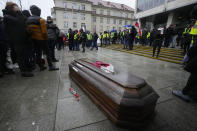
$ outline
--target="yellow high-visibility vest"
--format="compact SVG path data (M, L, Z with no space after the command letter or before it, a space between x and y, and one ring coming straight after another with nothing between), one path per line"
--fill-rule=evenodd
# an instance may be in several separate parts
M79 36L79 34L77 32L74 36L74 40L77 40Z
M69 41L69 33L67 33L67 38Z
M91 34L87 34L87 38L88 40L92 40L92 35Z
M104 38L103 37L103 34L100 34L100 39Z
M103 38L106 38L107 36L107 34L105 32L103 35Z
M150 36L150 32L148 32L147 36L147 40Z
M109 34L107 32L107 38L109 38Z
M194 25L191 29L190 33L188 34L192 35L192 38L191 43L194 44L193 36L195 36L193 35L197 36L197 19Z
M197 19L193 27L191 28L190 35L197 35Z
M114 38L114 32L111 33L111 38Z

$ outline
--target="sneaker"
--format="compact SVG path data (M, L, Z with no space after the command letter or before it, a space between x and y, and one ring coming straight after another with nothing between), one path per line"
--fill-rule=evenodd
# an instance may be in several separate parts
M33 77L35 75L33 73L29 72L23 72L20 74L24 77Z
M19 67L19 66L16 62L14 65L13 63L13 68L16 69L20 68Z
M4 73L8 75L14 74L16 73L12 70L14 69L5 69L5 72Z
M49 69L49 71L56 71L60 69L53 66L50 66Z
M181 92L183 91L178 90L174 90L173 89L172 94L182 99L183 100L184 100L188 102L192 101L191 100L191 98L187 95L185 95Z

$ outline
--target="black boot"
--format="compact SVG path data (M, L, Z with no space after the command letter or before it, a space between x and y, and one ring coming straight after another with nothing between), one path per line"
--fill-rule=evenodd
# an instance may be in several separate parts
M33 77L35 75L33 73L29 72L23 72L20 74L24 77Z
M55 71L60 69L53 66L50 66L49 69L49 71Z

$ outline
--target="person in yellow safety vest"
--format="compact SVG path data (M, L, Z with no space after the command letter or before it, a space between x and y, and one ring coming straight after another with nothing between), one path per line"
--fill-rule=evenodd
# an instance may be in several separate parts
M112 32L111 31L111 36L110 34L112 44L114 44L114 34L116 33Z
M92 36L90 32L87 33L87 38L86 47L90 47L92 42Z
M101 44L100 47L102 47L103 43L103 35L104 34L100 33L100 40Z
M191 36L191 40L192 38L191 42L192 46L195 45L197 45L197 21L196 19L194 26L192 27L190 32L189 33Z
M182 34L181 44L181 48L184 49L184 53L185 55L187 51L188 51L190 47L190 38L189 34L191 30L191 29L188 24L186 28L185 28L183 33Z
M67 39L68 41L69 39L69 32L68 32L66 37Z
M186 64L184 69L190 73L190 76L184 89L180 90L173 90L172 93L173 94L184 100L189 102L192 101L197 101L197 4L193 9L191 13L191 18L196 20L192 22L194 24L189 33L190 34L192 39L191 42L193 44L191 48L189 50L187 54L188 59L187 64ZM184 60L183 62L185 62Z
M103 35L103 38L105 46L107 45L107 32L105 31Z
M150 41L150 33L149 30L147 34L146 45L149 45Z
M108 31L107 34L107 44L110 45L110 36Z
M75 51L79 51L80 50L79 47L79 40L80 42L79 34L77 30L75 30L74 37L74 49Z

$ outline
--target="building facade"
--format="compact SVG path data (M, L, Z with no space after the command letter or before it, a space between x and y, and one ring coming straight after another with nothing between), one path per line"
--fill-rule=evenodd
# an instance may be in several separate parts
M197 0L136 0L135 18L140 20L140 21L142 28L145 27L149 28L150 29L158 25L164 25L168 27L170 24L177 25L181 23L181 22L183 23L189 20L190 13L193 7L197 4Z
M62 32L67 32L69 28L76 30L82 28L83 28L87 31L100 33L101 32L114 29L118 30L122 30L124 25L133 24L134 14L134 10L126 5L109 2L104 1L100 0L54 0L55 6L52 10L52 16L54 20L54 23L56 23Z

